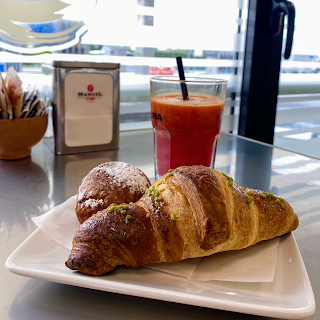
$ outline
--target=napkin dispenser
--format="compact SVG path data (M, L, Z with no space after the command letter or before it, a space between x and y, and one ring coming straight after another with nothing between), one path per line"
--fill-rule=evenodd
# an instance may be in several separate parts
M52 98L53 114L53 120L55 147L55 154L66 154L97 151L110 150L119 148L119 84L120 64L93 62L67 61L53 61L51 66L53 77L53 94Z

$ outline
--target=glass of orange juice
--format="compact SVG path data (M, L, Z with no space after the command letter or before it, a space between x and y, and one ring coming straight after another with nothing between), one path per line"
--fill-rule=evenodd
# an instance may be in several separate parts
M186 80L180 80L179 77L161 76L151 78L151 115L154 134L154 143L155 173L157 178L168 172L169 169L174 169L180 166L189 165L195 165L214 166L216 148L219 136L226 94L227 81L221 79L199 78L186 78ZM185 84L188 92L188 100L184 100L181 90L181 86Z

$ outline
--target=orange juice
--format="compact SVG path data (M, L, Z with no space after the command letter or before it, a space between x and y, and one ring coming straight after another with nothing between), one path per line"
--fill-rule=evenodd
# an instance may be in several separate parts
M171 168L175 168L184 165L200 165L210 166L215 152L213 148L219 136L221 120L225 101L216 96L189 93L189 100L183 100L181 93L168 93L155 95L151 99L151 114L155 135L155 149L158 173L160 176L164 174Z

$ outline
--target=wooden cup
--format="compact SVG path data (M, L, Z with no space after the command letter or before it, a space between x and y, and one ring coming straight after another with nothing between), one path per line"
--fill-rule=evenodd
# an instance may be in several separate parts
M0 119L0 159L6 160L10 160L21 159L30 156L31 152L31 148L39 142L43 137L46 131L48 123L48 115L47 114L37 117L8 120L10 119Z

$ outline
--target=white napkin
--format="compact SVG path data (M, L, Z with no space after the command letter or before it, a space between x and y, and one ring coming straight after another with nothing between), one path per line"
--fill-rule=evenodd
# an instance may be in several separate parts
M181 276L194 281L208 281L213 280L243 282L272 282L274 278L279 242L279 237L271 240L261 242L255 245L245 249L227 252L218 253L208 257L191 259L170 263L151 264L146 267L159 271ZM73 196L65 202L46 213L38 217L31 218L35 224L48 236L53 240L68 249L72 249L72 239L80 224L75 214L76 196Z
M48 236L53 240L63 246L69 249L72 249L72 241L74 236L80 225L75 212L76 202L76 195L59 205L48 212L40 216L32 218L33 222Z

